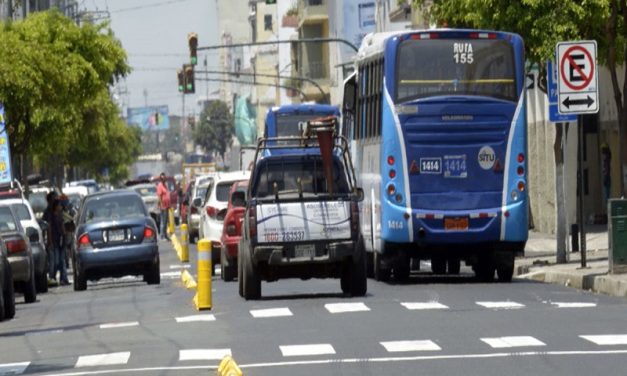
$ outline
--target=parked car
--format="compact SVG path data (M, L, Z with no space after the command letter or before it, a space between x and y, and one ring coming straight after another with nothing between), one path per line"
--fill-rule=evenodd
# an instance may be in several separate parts
M15 289L24 294L24 299L26 303L32 303L36 301L37 294L35 268L32 251L28 237L12 207L9 205L0 205L0 235L6 248L9 262L11 266L11 270ZM32 227L27 230L29 236L33 236L36 232Z
M166 184L167 188L170 193L170 204L174 211L175 223L179 223L178 197L179 195L175 178L172 176L166 176ZM160 180L160 176L155 176L151 178L151 183L157 185Z
M119 190L93 194L85 198L79 212L73 252L74 290L81 291L87 289L87 280L94 281L107 277L120 277L128 275L142 275L148 284L160 284L160 265L156 224L148 212L139 194L130 190Z
M0 242L0 321L13 318L15 315L15 299L13 278L11 271L11 267L7 257L7 250L4 242Z
M155 185L151 183L144 184L140 184L134 185L130 188L138 193L142 199L150 215L155 222L159 229L160 211L159 205L158 203L159 199L157 195L157 190Z
M66 188L73 187L82 187L80 186L87 188L88 193L91 194L99 191L101 189L100 188L96 181L92 179L86 179L84 180L72 181L65 184L64 192Z
M28 238L32 252L35 271L35 281L37 292L44 293L48 291L47 277L48 265L48 259L44 239L43 232L37 219L30 205L29 201L23 199L13 198L0 200L0 206L11 206L25 231L29 233Z
M213 182L207 190L204 200L199 197L195 197L192 205L204 208L200 211L199 238L212 241L212 262L213 267L220 262L221 239L224 219L228 203L230 190L233 183L237 181L246 180L250 178L250 171L235 171L237 172L216 173L213 178Z
M264 154L268 146L266 138L260 141L252 175L246 196L237 191L233 194L246 201L246 210L238 260L238 275L239 292L246 300L261 298L261 281L271 282L284 278L340 278L341 291L352 296L364 296L367 290L367 263L364 242L359 225L359 201L363 200L363 190L357 186L346 140L340 137L333 141L334 150L320 151L314 137L306 136L301 140L302 150L287 144L285 153ZM281 142L281 138L272 140L273 147Z
M199 236L199 227L201 214L200 212L204 204L204 199L208 190L214 181L214 173L201 176L194 179L192 188L190 194L191 199L189 200L187 220L190 241L194 242ZM195 201L201 205L195 205L193 199L200 196L201 201Z
M245 211L245 199L241 199L241 195L233 195L237 192L245 193L248 187L248 180L244 180L233 183L230 190L227 210L224 221L221 239L221 279L225 281L231 281L236 277L237 271L238 250L241 237L242 224Z

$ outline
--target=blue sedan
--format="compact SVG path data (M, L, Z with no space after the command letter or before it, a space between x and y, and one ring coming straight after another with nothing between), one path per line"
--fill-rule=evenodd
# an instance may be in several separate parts
M160 267L156 224L149 214L140 196L133 191L121 190L93 194L84 198L78 215L73 254L74 290L81 291L87 289L87 280L94 281L108 277L115 278L130 275L142 275L148 284L160 284Z

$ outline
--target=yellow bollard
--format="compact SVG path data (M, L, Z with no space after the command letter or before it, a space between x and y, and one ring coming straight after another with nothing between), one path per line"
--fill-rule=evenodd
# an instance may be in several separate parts
M210 309L212 308L212 276L211 241L204 239L197 242L198 253L197 262L197 291L194 300L195 305L197 310Z
M174 234L175 230L175 226L174 211L171 207L169 210L168 208L168 222L167 231L169 235Z
M234 360L231 356L225 356L218 366L217 373L218 376L243 376L242 372Z
M179 257L181 262L189 262L189 239L188 228L186 224L182 224L180 227L181 239L180 245L181 247L181 251Z

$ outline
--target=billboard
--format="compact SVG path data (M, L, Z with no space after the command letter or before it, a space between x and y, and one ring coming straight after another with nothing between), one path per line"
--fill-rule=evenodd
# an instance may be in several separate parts
M8 136L6 130L6 126L4 116L4 107L0 102L0 184L5 183L10 183L12 180L12 174L9 141Z
M128 108L127 113L127 124L137 126L143 130L141 131L157 131L166 130L170 128L169 119L169 111L167 105L163 105L159 106L155 106Z
M364 36L376 30L376 5L374 0L353 0L351 1L345 1L341 2L343 18L343 33L342 37L346 39L356 46L359 47ZM349 61L356 52L346 47L342 47L342 62Z

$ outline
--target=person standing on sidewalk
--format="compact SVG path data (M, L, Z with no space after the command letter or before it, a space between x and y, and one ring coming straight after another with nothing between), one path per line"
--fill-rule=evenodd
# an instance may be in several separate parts
M160 175L160 180L157 186L157 194L159 202L160 214L160 235L161 239L170 239L167 235L168 216L168 212L170 207L170 193L167 187L165 174L162 172Z
M64 238L65 234L61 200L55 199L52 205L52 212L50 215L50 224L51 246L52 250L50 262L49 275L52 280L56 280L57 271L60 271L60 285L69 285L66 266L65 255Z

